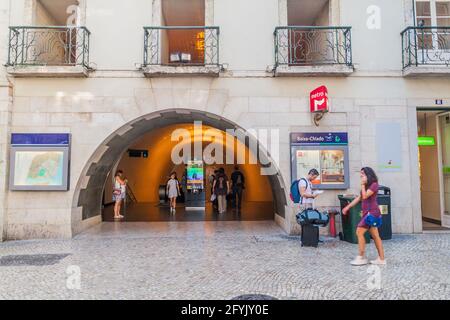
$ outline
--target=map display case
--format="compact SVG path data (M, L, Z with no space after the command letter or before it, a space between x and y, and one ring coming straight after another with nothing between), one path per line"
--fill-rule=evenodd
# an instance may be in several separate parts
M314 189L349 189L349 168L348 145L348 137L347 133L291 133L291 177L293 181L306 177L311 169L317 169L320 174L316 180L312 182Z
M69 190L70 139L70 134L12 134L11 140L10 161L10 175L9 184L10 190L33 191L65 191Z

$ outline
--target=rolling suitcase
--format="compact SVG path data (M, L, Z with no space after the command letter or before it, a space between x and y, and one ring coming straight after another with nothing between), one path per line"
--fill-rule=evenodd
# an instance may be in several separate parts
M302 225L301 244L302 242L301 246L310 247L318 247L319 239L319 227L311 224L304 224L306 225Z

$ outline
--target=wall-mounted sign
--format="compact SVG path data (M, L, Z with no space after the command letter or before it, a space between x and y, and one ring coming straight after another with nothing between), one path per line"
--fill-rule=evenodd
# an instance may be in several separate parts
M375 142L377 150L377 158L378 170L382 172L396 172L401 171L402 167L402 155L401 132L401 127L399 123L391 122L385 123L377 123L376 128L376 138Z
M316 89L310 92L310 110L312 113L321 112L325 112L329 111L329 106L328 91L326 86L321 86Z
M419 136L418 139L418 146L434 146L436 145L435 141L435 137L431 136Z
M312 169L317 169L320 174L316 181L312 181L315 189L347 189L349 186L349 172L348 149L348 137L347 133L291 133L291 175L293 181L307 176L308 172Z
M291 133L291 144L308 145L348 145L348 133L334 133L330 132L328 133Z
M11 190L35 191L67 191L69 187L70 134L12 134L11 141L10 166L10 181L9 185Z
M128 152L129 157L134 158L148 158L148 150L141 150L129 149Z

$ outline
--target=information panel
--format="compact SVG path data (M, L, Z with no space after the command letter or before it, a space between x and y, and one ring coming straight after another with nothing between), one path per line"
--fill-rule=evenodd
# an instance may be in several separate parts
M10 190L36 191L65 191L69 189L69 162L70 134L12 134L11 145L10 168Z
M188 162L187 171L187 189L190 190L203 190L204 188L204 174L203 161L190 161Z
M307 176L309 171L314 168L318 170L320 174L318 178L312 182L316 189L347 189L349 185L348 143L348 138L347 133L291 133L291 177L293 181Z

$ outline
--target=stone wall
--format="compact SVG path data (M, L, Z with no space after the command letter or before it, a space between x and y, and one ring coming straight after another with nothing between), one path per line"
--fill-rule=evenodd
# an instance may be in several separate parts
M359 169L366 165L376 167L375 123L380 122L398 122L402 128L402 171L397 173L380 173L381 183L391 187L393 195L393 222L394 232L421 232L419 204L417 152L414 148L416 141L415 107L434 104L433 96L444 93L449 84L448 80L433 81L433 91L421 81L406 81L401 78L371 78L325 79L219 78L147 79L137 73L132 77L103 78L94 74L88 79L15 79L15 94L11 132L68 132L72 134L71 187L69 192L41 193L8 192L8 238L48 237L68 237L82 229L85 222L81 220L81 211L77 208L77 194L88 182L86 170L91 162L96 162L105 150L101 145L114 133L128 123L140 117L164 110L178 108L205 111L215 114L248 129L266 128L280 130L280 154L278 166L285 186L290 186L290 162L289 133L299 131L349 131L350 152L351 188L347 192L356 193L359 187ZM318 128L312 124L308 103L308 92L319 84L326 84L330 90L332 112L326 115ZM338 206L337 191L328 191L317 202L317 206ZM293 218L296 211L289 207L286 213L287 221L282 221L287 232L295 232L296 225ZM86 223L99 222L97 218Z

